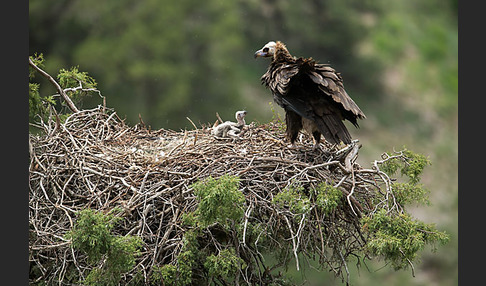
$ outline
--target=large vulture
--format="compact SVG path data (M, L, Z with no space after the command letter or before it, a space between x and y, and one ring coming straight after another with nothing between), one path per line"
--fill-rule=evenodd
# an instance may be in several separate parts
M271 89L275 102L285 110L286 130L286 135L293 146L299 132L303 128L315 138L314 148L318 148L321 133L327 141L334 144L340 144L341 141L347 144L351 143L351 137L343 121L347 118L355 127L359 127L357 119L364 119L365 115L356 104L348 95L344 88L341 75L328 65L318 63L311 58L296 58L291 55L283 43L270 41L261 49L255 52L254 57L271 57L272 59L267 71L261 78L262 84Z

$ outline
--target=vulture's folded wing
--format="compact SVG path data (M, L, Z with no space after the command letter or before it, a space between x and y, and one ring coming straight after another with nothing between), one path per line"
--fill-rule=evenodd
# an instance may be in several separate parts
M320 64L316 64L313 71L309 71L308 74L311 79L314 83L318 84L320 90L325 94L331 97L337 103L341 104L343 108L347 111L351 112L356 117L362 119L367 118L362 111L346 92L343 85L342 79L339 73L336 73L334 69L326 65ZM356 120L351 121L355 124Z

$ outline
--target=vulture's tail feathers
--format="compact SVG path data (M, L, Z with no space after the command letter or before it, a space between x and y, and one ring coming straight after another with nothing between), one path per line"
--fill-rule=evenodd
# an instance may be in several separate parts
M314 120L319 130L327 141L334 144L340 144L341 141L346 144L351 143L352 138L344 123L338 116L331 114L327 115L323 115L322 117L318 117Z

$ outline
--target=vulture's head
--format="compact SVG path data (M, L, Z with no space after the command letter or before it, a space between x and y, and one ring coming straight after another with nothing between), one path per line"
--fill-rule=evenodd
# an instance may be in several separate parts
M270 41L261 49L255 52L254 56L255 58L260 57L273 57L275 53L276 49L276 42L272 41Z

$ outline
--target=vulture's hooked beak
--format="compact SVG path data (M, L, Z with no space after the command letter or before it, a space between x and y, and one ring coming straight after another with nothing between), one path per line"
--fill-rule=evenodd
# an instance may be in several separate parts
M266 57L270 56L268 54L268 52L264 52L263 49L259 49L261 50L256 51L254 55L254 58L261 57Z

